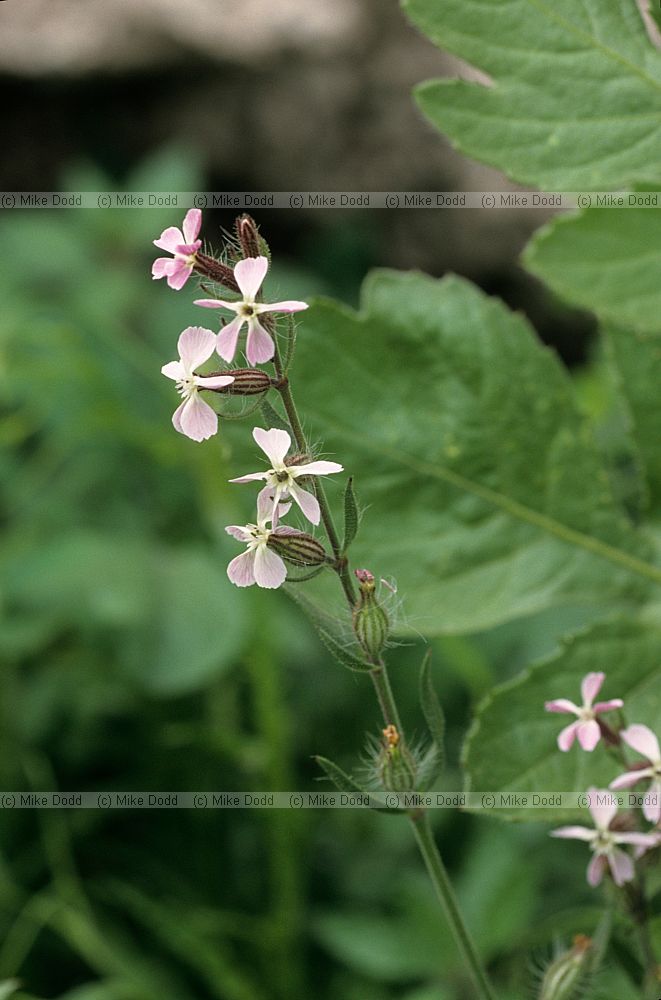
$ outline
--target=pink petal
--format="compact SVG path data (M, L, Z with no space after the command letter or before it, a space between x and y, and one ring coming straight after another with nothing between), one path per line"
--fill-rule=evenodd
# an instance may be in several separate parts
M657 824L661 819L661 785L653 784L643 800L642 810L645 817L650 823ZM658 835L654 835L654 847L659 841Z
M170 227L163 231L159 239L153 241L154 245L162 249L172 253L176 252L178 246L184 242L184 237L180 229L176 227Z
M207 360L213 353L216 347L216 335L210 330L200 327L188 327L181 334L178 340L178 349L181 360L187 371L191 372Z
M223 308L230 309L237 312L237 308L240 303L233 303L215 299L199 299L194 301L195 305L207 308Z
M644 778L651 777L653 773L651 769L640 770L628 771L617 777L610 783L609 788L616 790L630 787L634 785Z
M326 475L336 473L343 471L343 466L337 463L328 461L316 461L294 467L290 470L297 476L308 475Z
M253 438L258 445L265 453L269 459L273 468L275 469L284 467L284 459L291 445L291 438L288 432L281 429L275 428L265 430L259 427L254 427L252 434Z
M259 545L256 551L254 571L257 584L262 588L273 589L277 588L285 581L287 573L285 564L279 556L265 545Z
M196 395L192 395L186 402L179 418L182 432L191 439L200 442L207 439L216 433L218 428L218 418L216 412L205 402Z
M236 539L243 542L247 542L251 540L251 536L249 531L245 527L236 525L229 525L224 529L227 533Z
M661 759L661 754L658 740L655 734L646 726L638 724L633 724L621 732L620 735L627 745L651 761L656 762Z
M184 434L184 432L181 423L181 416L188 400L184 400L174 412L172 418L172 422L174 427L179 433Z
M272 338L256 318L252 317L248 320L248 332L246 342L246 356L249 364L254 365L268 362L273 356L275 352L275 346Z
M200 230L202 221L202 215L201 210L192 207L186 214L183 223L183 232L185 243L191 243L196 240Z
M155 279L160 279L171 274L175 268L177 262L172 258L158 258L153 262L152 269L152 277Z
M274 528L277 524L278 518L284 517L291 507L291 504L278 503L276 511L275 493L272 487L266 486L259 492L257 500L257 515L259 521L271 520Z
M258 313L271 312L278 312L291 313L304 310L310 307L304 302L296 300L287 300L279 302L266 304L260 304L258 307Z
M221 358L228 362L232 361L236 352L237 343L240 331L244 321L243 317L238 316L220 330L216 342L216 349Z
M177 381L185 377L186 372L184 367L180 361L173 361L161 367L161 373L172 380Z
M191 265L182 260L174 260L172 268L167 278L167 283L169 287L175 290L180 290L183 288L191 274L193 269Z
M315 496L311 493L292 483L289 489L289 493L293 499L298 505L305 516L312 524L318 525L320 521L320 511L319 504Z
M229 482L234 483L244 483L263 480L267 478L269 472L265 472L261 473L247 474L247 475L230 479Z
M551 712L574 714L579 715L581 710L571 701L567 699L557 699L545 703L545 710Z
M559 749L564 752L569 751L574 742L579 723L577 722L573 722L564 728L559 734L557 738L557 744Z
M607 862L604 855L595 855L591 860L588 866L587 873L587 882L593 887L599 885L602 880L604 872L607 866Z
M607 856L608 861L615 884L619 886L632 880L634 876L634 867L632 858L623 851L616 848L610 851Z
M227 574L231 582L240 587L248 587L255 583L255 550L250 550L232 559L227 568Z
M618 806L611 794L607 790L591 788L588 791L589 810L597 828L602 829L607 829L611 821L617 813Z
M567 826L551 831L550 836L568 839L576 839L588 842L592 840L595 835L595 831L581 826Z
M594 720L590 720L583 722L579 722L577 728L577 737L582 749L589 752L594 750L601 737L601 731L598 723Z
M234 275L245 300L254 301L268 270L268 259L262 255L255 258L247 258L238 262L234 269Z
M658 834L654 833L624 832L626 833L615 834L614 839L616 843L630 844L646 848L647 849L654 847L658 842Z
M202 388L215 389L222 388L233 383L235 378L232 376L195 376L195 384Z
M621 708L623 707L624 703L621 699L610 699L612 700L596 703L593 707L594 714L599 714L608 711Z
M585 676L581 684L581 691L584 704L587 707L591 706L594 699L598 693L602 686L606 675L602 672L591 672Z

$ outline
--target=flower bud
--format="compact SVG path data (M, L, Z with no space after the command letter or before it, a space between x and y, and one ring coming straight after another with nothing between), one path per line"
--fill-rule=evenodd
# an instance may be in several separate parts
M261 243L256 223L249 214L243 214L235 219L235 228L244 256L252 258L260 256L262 252L260 244Z
M369 570L359 569L354 572L359 582L359 596L353 611L353 629L359 643L372 662L377 662L387 642L389 631L389 624L387 614L377 599L374 576Z
M283 559L291 564L301 567L319 566L325 563L327 559L327 554L322 544L315 538L307 533L291 529L284 530L280 529L269 536L268 547L272 549Z
M268 391L272 384L271 378L265 371L255 368L248 369L230 369L208 373L208 376L230 376L234 377L234 382L221 388L208 390L226 395L245 396L257 395Z
M565 952L549 965L543 977L537 1000L569 1000L574 997L578 997L578 989L582 987L582 982L586 969L588 958L588 953L592 945L592 940L584 935L577 935L574 939L572 948Z
M233 269L224 263L199 252L195 256L194 271L222 285L229 290L240 295L242 294L234 275Z
M381 784L386 791L402 792L411 790L415 787L416 769L415 760L403 743L396 727L390 723L383 731L383 745L379 760L379 776Z

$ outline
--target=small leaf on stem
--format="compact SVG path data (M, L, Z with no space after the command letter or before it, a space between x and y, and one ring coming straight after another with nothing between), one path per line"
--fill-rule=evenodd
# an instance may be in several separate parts
M353 486L353 477L349 477L346 486L344 494L344 538L342 548L343 553L345 553L355 538L358 530L360 516Z

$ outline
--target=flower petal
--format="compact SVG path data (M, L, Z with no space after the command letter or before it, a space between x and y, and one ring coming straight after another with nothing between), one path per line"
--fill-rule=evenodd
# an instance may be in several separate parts
M277 588L285 581L287 574L285 562L264 544L258 546L255 552L255 563L254 570L256 583L262 588L273 589Z
M613 838L616 843L630 844L647 848L648 849L656 846L660 836L656 833L624 832L623 833L613 834Z
M257 313L274 312L278 312L291 313L304 310L309 308L308 304L302 301L294 300L286 300L278 302L265 304L259 304L257 307Z
M244 526L230 525L224 529L227 533L236 539L243 542L247 542L251 540L251 534Z
M237 316L229 323L222 328L216 339L216 349L221 358L228 362L232 361L236 352L237 345L239 334L244 322L243 317Z
M318 525L320 521L320 509L319 504L315 496L311 493L292 483L289 489L289 493L294 501L296 502L307 519L314 525Z
M227 568L227 574L231 582L240 587L248 587L255 583L255 550L250 550L232 559Z
M180 416L180 421L182 432L191 439L200 442L214 435L218 429L218 417L215 411L194 393L186 402Z
M584 677L581 686L581 690L583 701L585 706L591 706L594 699L598 693L602 686L605 678L605 673L601 672L591 672Z
M210 329L194 326L185 329L181 334L178 340L178 349L181 360L187 371L191 372L209 358L215 350L217 337Z
M188 400L184 400L174 412L172 418L172 422L174 427L179 433L183 434L185 433L182 427L181 422L181 416Z
M557 744L559 749L564 752L569 751L574 742L579 723L577 722L573 722L561 730L557 738Z
M599 714L608 711L622 708L624 704L623 699L613 699L606 701L596 703L593 707L594 714Z
M167 277L167 283L169 287L175 290L181 290L185 285L193 270L192 266L185 261L181 260L175 260L171 269Z
M290 467L290 472L296 477L304 475L326 475L336 473L343 471L343 466L337 463L328 461L315 461L306 464Z
M646 726L638 724L632 724L619 734L626 744L651 761L656 762L661 759L661 754L658 740L655 734Z
M169 227L163 231L159 239L153 241L154 245L171 253L175 253L178 246L184 243L184 237L180 229L176 227Z
M268 476L268 472L263 472L261 473L248 474L240 477L236 477L229 480L229 482L234 483L244 483L254 481L258 481L266 479Z
M631 787L645 778L651 777L653 773L651 769L640 770L628 771L617 777L609 784L609 788L615 790Z
M580 709L571 701L567 699L556 699L545 703L545 710L551 712L580 714Z
M581 826L567 826L551 831L550 836L559 838L572 839L576 839L588 842L592 840L595 836L595 831Z
M616 885L620 886L632 880L634 876L634 867L632 858L628 854L621 850L615 848L608 852L607 858L614 881Z
M291 445L291 438L288 432L277 428L273 428L266 430L259 427L254 427L252 434L253 438L257 444L264 452L270 460L273 469L280 470L284 468L284 459Z
M242 260L237 263L234 269L234 275L238 285L245 300L252 302L255 298L267 273L268 267L268 259L264 256L259 256L255 258L247 258Z
M587 873L587 882L593 887L599 885L602 880L604 872L607 866L607 862L604 855L595 855L591 860L588 866Z
M658 824L661 819L661 785L652 785L650 789L643 800L642 810L645 817L648 821L654 824ZM658 837L655 835L655 842L654 847L658 842Z
M196 208L191 208L186 214L183 223L183 232L185 243L191 243L196 240L200 230L202 221L202 211Z
M161 373L172 380L177 381L185 377L186 372L184 367L180 361L173 361L161 367Z
M579 722L577 728L577 738L583 750L590 752L594 750L601 737L601 731L598 723L594 720L590 720L583 722Z
M199 299L194 301L195 305L207 308L225 308L237 312L238 308L241 304L241 303L228 302L223 300L213 299Z
M607 829L611 821L617 813L618 806L614 796L607 790L590 787L587 792L589 804L589 810L597 828L602 830Z
M152 269L152 277L155 279L160 279L171 274L176 267L177 262L172 258L158 258L153 262Z
M233 383L235 379L233 376L195 376L195 384L201 388L213 389L217 389L225 387Z
M246 356L250 365L254 365L267 362L274 356L275 350L274 340L254 316L248 320L248 330L246 342Z

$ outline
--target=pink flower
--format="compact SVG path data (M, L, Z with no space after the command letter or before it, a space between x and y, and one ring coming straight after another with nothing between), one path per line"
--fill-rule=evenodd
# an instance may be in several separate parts
M607 867L609 867L614 881L619 887L634 878L634 866L631 856L619 848L619 844L630 844L636 846L636 858L646 850L656 846L658 842L658 835L632 832L616 832L609 828L617 812L617 803L614 796L607 790L599 790L591 787L588 792L589 809L595 824L595 829L578 826L563 827L551 832L551 836L562 838L578 839L589 843L594 855L587 868L587 881L592 887L599 884Z
M196 254L202 243L197 238L201 225L202 218L200 209L190 209L185 216L183 223L183 234L178 227L170 227L163 231L159 239L153 241L154 245L173 254L173 258L157 258L152 267L152 277L156 280L167 276L167 285L176 290L181 290L192 273L196 258Z
M610 789L620 789L629 787L646 778L652 779L648 792L643 799L643 813L646 819L653 823L658 823L661 819L661 753L658 740L654 733L645 725L635 724L621 731L620 736L625 743L650 761L648 767L637 768L619 776L610 785Z
M593 705L593 701L601 688L606 675L601 672L591 672L586 675L581 684L583 703L580 707L565 698L546 702L545 709L550 712L555 712L575 714L579 720L562 729L557 740L560 751L568 751L577 737L582 748L587 751L592 751L600 740L601 730L595 716L610 710L623 707L623 700L615 699Z
M240 260L234 268L234 275L244 299L238 301L230 301L211 299L203 299L195 300L195 304L207 308L223 308L236 313L236 317L220 331L217 349L220 357L229 362L233 360L236 351L239 333L245 322L248 326L246 345L246 355L248 362L252 365L269 361L274 356L275 346L271 336L260 323L257 317L261 314L271 312L280 312L291 313L309 308L305 302L291 300L268 304L257 303L256 298L268 270L268 261L265 256Z
M313 494L301 488L296 481L299 477L313 475L325 475L343 471L343 467L336 462L320 461L289 465L285 464L285 456L291 445L290 435L285 430L275 429L265 430L256 426L253 431L253 438L270 460L271 468L263 472L250 474L230 480L230 482L239 483L264 480L267 485L259 492L258 505L270 505L272 510L281 500L290 498L296 502L303 513L313 525L320 524L320 511L318 501Z
M225 530L233 537L247 544L247 551L234 558L227 567L227 573L230 581L239 587L247 587L256 583L259 587L270 589L278 588L286 579L287 572L285 562L274 552L268 548L268 542L271 535L288 534L293 530L286 526L276 527L277 521L269 528L266 523L270 520L270 512L258 507L257 524L249 524L245 526L229 525Z
M220 376L206 377L196 375L194 370L211 356L215 349L217 336L211 331L200 327L188 327L181 334L178 340L179 361L170 362L162 367L162 374L176 382L178 392L183 397L183 401L173 415L172 420L175 429L181 433L198 442L207 439L218 431L218 418L216 412L198 396L198 388L216 389L230 384L235 380L230 376Z

